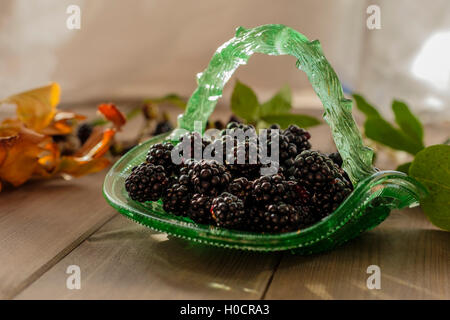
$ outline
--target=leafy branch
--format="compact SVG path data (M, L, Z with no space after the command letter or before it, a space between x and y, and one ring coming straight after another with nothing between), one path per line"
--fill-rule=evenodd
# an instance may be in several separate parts
M428 189L429 195L422 199L420 199L421 207L431 222L437 226L445 230L450 230L450 146L447 139L446 143L425 147L423 139L424 135L423 126L417 116L412 113L406 103L396 100L392 101L392 110L394 114L396 126L384 119L375 107L371 104L362 96L354 93L353 98L355 99L357 108L366 116L364 127L365 135L370 139L395 150L405 151L414 156L413 161L402 164L397 167L398 171L405 172L419 181Z
M231 108L234 114L246 122L261 128L265 122L267 124L278 123L283 130L293 123L304 128L315 126L322 122L316 118L308 115L292 113L292 98L291 89L287 85L282 87L274 96L264 103L260 103L254 91L249 87L237 80L231 98Z

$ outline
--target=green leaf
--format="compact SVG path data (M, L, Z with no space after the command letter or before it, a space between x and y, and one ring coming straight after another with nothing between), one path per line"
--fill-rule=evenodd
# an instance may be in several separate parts
M259 110L259 116L273 115L287 113L291 110L291 91L290 86L286 85L281 88L279 92L273 96L270 100L262 104Z
M397 150L402 150L414 155L418 152L423 149L423 145L420 143L411 139L411 138L401 131L392 126L389 122L381 118L372 117L367 119L364 125L365 131L366 136L371 139L375 141Z
M395 115L395 122L398 124L402 131L412 139L416 140L419 143L423 145L423 128L421 123L415 115L413 114L405 103L397 100L394 100L392 104L392 109Z
M411 163L412 162L409 162L405 163L401 165L399 165L396 169L396 171L398 171L408 174Z
M366 115L367 119L368 118L372 117L381 118L381 116L375 107L368 103L362 96L358 94L354 94L353 97L355 100L357 108Z
M314 126L319 125L321 121L314 117L307 115L284 113L285 114L270 115L264 116L260 118L267 123L271 124L278 123L282 129L286 129L289 125L294 124L300 127L305 128Z
M431 222L438 227L450 232L450 146L446 145L434 145L424 149L416 155L412 163L409 171L410 175L419 181L428 189L429 193L424 199L420 199L421 207Z
M231 108L234 114L239 117L249 122L255 121L258 112L259 104L256 95L252 89L238 81L237 80L232 94L231 101Z

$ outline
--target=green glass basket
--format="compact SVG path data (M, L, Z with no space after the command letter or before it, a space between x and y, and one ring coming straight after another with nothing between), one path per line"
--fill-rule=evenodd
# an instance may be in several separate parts
M179 128L170 136L166 134L155 137L135 147L120 159L109 171L104 181L103 192L109 204L127 217L152 229L189 240L223 247L263 251L291 250L303 254L315 253L333 248L380 224L389 214L392 209L416 206L420 198L426 194L425 188L412 178L400 172L392 171L378 171L372 167L373 151L363 145L362 138L351 113L352 101L344 98L341 85L335 73L324 56L319 41L309 41L306 37L294 30L282 25L266 25L250 29L238 28L235 37L221 46L215 53L206 70L198 76L198 87L190 98L185 112L179 119ZM194 121L201 121L203 131L209 117L222 93L223 87L237 68L248 61L251 55L256 52L271 55L291 55L297 58L297 67L306 73L314 89L324 106L324 118L329 125L337 148L343 159L343 167L348 174L355 188L349 197L331 214L312 226L295 232L276 234L263 234L225 229L208 225L196 224L187 218L175 216L164 211L161 201L142 203L131 200L125 189L125 180L133 167L143 162L151 145L177 136L177 130L194 131Z

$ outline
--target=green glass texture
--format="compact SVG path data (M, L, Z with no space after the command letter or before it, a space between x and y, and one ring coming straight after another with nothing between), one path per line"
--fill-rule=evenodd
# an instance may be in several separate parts
M308 254L328 250L349 240L366 230L373 228L384 220L392 209L418 205L418 198L426 191L415 180L400 172L390 171L377 172L360 182L352 193L340 206L336 211L313 226L299 231L273 235L239 231L232 230L194 223L188 218L175 216L164 211L161 201L142 203L131 200L124 187L125 180L133 167L143 162L151 145L166 140L169 135L164 135L155 137L132 149L117 162L113 166L106 176L103 187L103 193L109 204L125 216L154 230L161 231L174 236L202 243L231 248L264 251L292 250L297 253Z
M329 125L337 148L343 158L343 167L350 177L354 184L375 172L372 163L373 154L372 150L363 145L362 138L352 115L352 101L344 97L341 84L336 74L323 54L319 40L310 41L303 35L296 31L283 25L264 25L251 29L238 28L235 37L220 46L213 56L206 70L198 75L198 86L189 100L185 114L179 118L179 127L190 131L194 131L194 121L202 121L203 129L218 100L222 95L223 88L234 72L239 66L245 64L254 53L260 53L270 55L293 55L297 60L296 67L305 72L313 88L320 99L325 109L324 118Z
M297 58L297 67L305 72L314 89L324 106L324 118L330 127L334 141L344 161L343 167L349 175L355 187L350 196L330 215L308 228L294 232L272 235L230 230L207 225L196 224L187 218L175 216L164 212L161 201L142 203L138 203L130 199L125 189L124 183L132 168L145 160L147 152L151 145L166 140L173 140L179 131L155 137L129 151L111 168L104 181L103 192L109 204L127 217L152 229L190 240L224 247L264 251L291 250L303 254L308 254L328 250L353 238L359 234L376 226L384 220L392 209L416 206L420 198L426 194L424 187L407 175L394 171L377 172L372 166L373 151L363 145L361 136L351 113L352 101L344 98L341 85L334 71L324 56L319 42L309 40L297 31L282 25L266 25L250 29L238 28L235 37L224 44L217 50L205 71L198 76L198 87L190 98L185 112L179 119L179 129L194 131L194 121L201 121L204 129L207 121L222 93L223 87L237 68L248 61L249 57L255 52L271 55L291 55Z

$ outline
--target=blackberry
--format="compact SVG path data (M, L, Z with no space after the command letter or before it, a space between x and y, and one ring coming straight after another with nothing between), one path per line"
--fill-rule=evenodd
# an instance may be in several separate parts
M158 200L166 190L169 181L162 166L156 166L152 164L143 163L138 166L133 168L131 174L127 178L125 182L125 187L130 196L133 200L141 202Z
M53 142L57 143L64 142L67 140L68 135L55 135L51 136L51 137L53 141Z
M254 208L251 212L248 220L249 226L249 230L267 233L279 233L297 230L300 228L301 219L301 215L293 205L288 204L281 202L268 204L261 208Z
M275 123L275 124L270 125L268 128L269 129L281 130L281 129L280 125Z
M157 135L171 131L173 128L172 124L168 120L164 120L162 121L157 123L157 124L154 131L153 130L153 135Z
M257 136L255 127L252 125L247 125L242 123L234 122L229 122L225 130L222 130L221 136L227 135L231 136L234 138L241 134L246 134L246 136L245 140L247 140L249 136L250 137L256 139Z
M276 135L282 134L282 130L280 126L277 124L273 124L267 128L266 131L267 140L270 141L272 133L274 133Z
M333 180L339 173L337 166L333 163L331 159L317 151L311 151L307 150L298 155L295 160L295 169L294 176L299 184L303 185L310 191L320 190L327 184Z
M288 172L291 167L293 166L294 160L298 153L297 148L295 144L290 142L289 138L286 135L278 133L278 161L280 165L284 171ZM267 151L269 156L272 156L272 146L275 142L270 139L267 146Z
M87 123L84 123L80 125L77 130L77 134L76 134L81 144L84 144L88 139L91 135L93 131L93 127L91 124Z
M322 218L328 215L337 209L339 206L351 192L352 190L349 184L343 177L339 177L334 179L323 187L323 189L316 191L311 198L312 208L315 212L316 216Z
M334 163L340 167L342 167L343 161L341 156L339 152L333 152L335 153L330 153L328 156Z
M293 197L292 188L292 183L286 181L280 174L276 174L271 176L263 176L253 181L252 186L251 194L253 199L260 205L264 205L270 203L276 203L282 201L290 203L294 201Z
M322 216L315 214L315 211L313 211L312 207L308 205L304 205L302 206L297 206L296 208L297 212L299 215L299 228L302 229L306 228L314 224L320 220Z
M340 204L352 191L352 184L344 177L345 172L341 169L328 157L316 151L312 151L306 150L296 157L295 164L295 171L294 175L298 184L304 186L311 195L311 199L310 203L315 214L323 217L334 211Z
M208 120L206 127L208 129L212 129L223 130L225 127L223 123L219 120L217 120L212 123L211 124Z
M220 120L218 120L214 122L214 128L220 130L224 129L225 126L224 125Z
M166 173L169 177L171 175L176 167L172 160L171 152L174 147L172 143L168 142L162 142L164 143L159 143L152 145L148 153L146 158L146 162L151 164L163 166L166 171Z
M288 181L290 195L293 200L292 203L295 205L299 206L303 206L309 204L312 196L305 187L299 184L295 181Z
M290 142L296 145L297 150L298 154L305 150L310 150L311 146L310 142L308 141L311 137L310 133L302 128L297 127L299 126L294 125L290 125L283 133L287 136Z
M241 121L234 115L232 115L229 120L228 123L234 122L237 123L241 123Z
M251 192L252 188L252 184L248 179L244 177L240 177L235 179L231 181L228 187L228 192L236 196L245 202L249 199Z
M339 167L339 171L346 181L347 182L351 185L351 181L348 175L342 168L343 161L341 156L339 152L335 152L328 155L329 158Z
M173 214L178 215L186 216L189 208L191 195L190 194L189 188L185 185L176 182L169 186L163 196L163 209L167 212L169 212Z
M184 159L194 159L196 155L195 153L195 149L201 150L200 157L202 157L204 149L211 143L203 138L200 134L196 132L192 132L184 135L180 137L180 141L175 147L180 156ZM184 154L185 147L188 153ZM195 160L200 160L199 158Z
M191 219L195 222L203 224L210 224L214 222L211 213L212 197L205 195L197 193L198 194L194 194L190 202L190 209L188 214Z
M225 166L221 164L214 160L202 160L195 163L192 168L189 172L195 192L210 195L215 196L220 193L227 188L229 183L231 179L231 175Z
M225 192L219 196L214 198L212 202L211 211L212 216L217 226L221 227L230 228L241 228L245 220L246 214L244 208L244 202L237 197L229 193Z
M220 150L221 148L222 155L222 159L221 159L223 164L226 164L228 156L230 160L233 159L233 150L238 144L238 139L229 135L224 135L220 137L220 138L213 142L215 144L215 150Z
M187 159L180 165L178 174L178 183L184 185L185 185L189 188L192 188L192 181L190 175L190 173L194 166L196 162L192 159Z
M252 180L255 178L260 176L261 163L259 159L258 147L256 142L250 140L243 143L239 143L234 147L232 149L229 155L226 160L227 166L231 173L234 177L238 177L242 176Z

